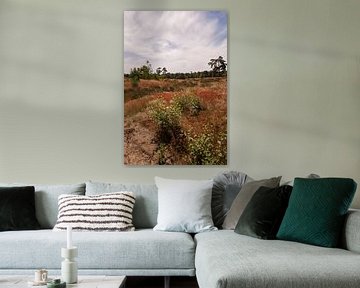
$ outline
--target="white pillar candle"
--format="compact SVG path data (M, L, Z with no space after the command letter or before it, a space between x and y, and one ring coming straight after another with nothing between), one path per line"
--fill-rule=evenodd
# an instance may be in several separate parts
M67 247L68 249L72 248L72 226L68 225L70 226L67 226Z

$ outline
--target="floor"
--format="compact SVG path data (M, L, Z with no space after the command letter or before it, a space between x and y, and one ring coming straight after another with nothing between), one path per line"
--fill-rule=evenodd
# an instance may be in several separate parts
M145 288L163 288L164 286L164 277L134 277L128 276L126 282L126 288L140 287ZM195 277L171 277L170 280L170 287L173 288L198 288L197 282Z

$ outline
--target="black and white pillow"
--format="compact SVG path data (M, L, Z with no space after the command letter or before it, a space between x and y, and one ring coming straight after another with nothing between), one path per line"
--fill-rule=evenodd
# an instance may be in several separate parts
M69 225L71 226L74 231L133 231L134 227L132 221L132 213L135 202L135 197L133 192L123 191L124 192L107 193L99 195L86 196L70 195L64 194L59 196L58 201L58 207L59 209L57 222L54 228L55 231L66 230Z

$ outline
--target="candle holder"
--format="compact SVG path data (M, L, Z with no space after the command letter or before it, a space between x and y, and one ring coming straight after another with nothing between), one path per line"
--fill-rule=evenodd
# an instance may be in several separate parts
M61 264L61 279L67 283L68 284L78 283L77 282L78 274L77 263L75 260L75 256L76 258L78 254L78 250L77 247L72 247L70 248L61 248L61 256L66 259L64 259Z

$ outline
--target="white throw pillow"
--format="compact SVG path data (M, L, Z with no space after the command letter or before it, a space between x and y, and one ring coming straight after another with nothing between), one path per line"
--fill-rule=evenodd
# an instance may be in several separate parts
M64 194L59 196L58 201L59 208L58 219L54 229L55 231L66 230L68 225L72 226L73 231L133 231L134 227L132 221L132 215L135 199L134 193L125 191L123 192L107 193L98 195L84 196L72 195Z
M194 233L217 230L213 222L211 212L211 204L213 180L178 180L155 177L155 182L158 189L158 211L157 224L154 228L154 230L183 232Z

